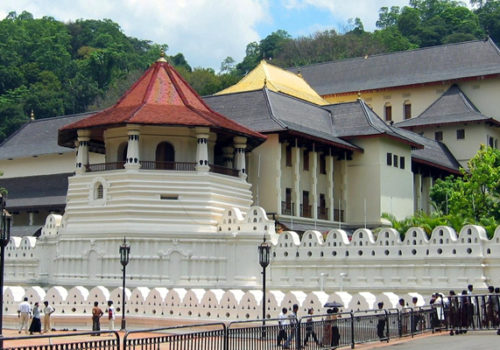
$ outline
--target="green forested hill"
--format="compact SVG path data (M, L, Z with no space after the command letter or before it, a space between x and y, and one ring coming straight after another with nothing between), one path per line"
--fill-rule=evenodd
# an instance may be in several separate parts
M163 51L168 51L168 46L125 36L117 24L109 20L80 20L66 24L50 17L34 18L28 11L20 14L11 13L0 22L0 142L29 118L32 110L37 119L104 108L114 103L117 99ZM482 38L488 35L498 44L500 40L500 0L470 0L475 6L474 10L469 9L459 2L448 0L410 0L407 7L380 8L377 30L368 33L359 19L353 20L348 30L341 34L333 30L315 33L306 37L292 38L285 30L278 30L260 41L249 43L243 61L238 63L229 56L222 62L220 72L201 67L191 68L182 53L167 57L193 87L202 95L214 93L234 83L256 66L261 59L272 59L273 64L285 67L295 66L378 53L396 51Z

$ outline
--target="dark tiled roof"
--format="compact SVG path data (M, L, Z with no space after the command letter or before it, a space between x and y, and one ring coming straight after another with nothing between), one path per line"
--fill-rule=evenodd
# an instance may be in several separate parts
M483 40L443 45L393 53L323 63L290 69L296 72L300 70L303 77L321 96L345 92L354 92L374 89L452 80L471 77L500 74L500 52L492 40Z
M11 226L11 236L16 237L35 236L37 233L41 228L41 226L36 226L32 225L32 226L27 225L25 226Z
M0 186L6 188L8 192L6 205L9 210L26 208L49 207L60 207L64 208L66 201L66 197L68 186L68 176L73 175L70 173L64 173L60 174L46 175L0 179Z
M203 99L215 110L248 127L262 133L271 133L287 131L297 132L305 135L320 139L327 143L331 143L339 147L354 150L359 148L346 141L339 138L335 133L330 112L316 105L291 96L276 92L264 88L259 90L229 94L208 96Z
M59 146L57 142L58 129L67 124L72 123L94 114L95 112L85 113L37 120L31 121L25 124L8 138L0 145L0 159L20 158L59 153L74 152L74 149Z
M398 123L396 125L403 128L419 126L430 126L438 124L441 125L445 124L478 121L488 121L500 125L500 123L494 119L481 114L478 110L457 85L452 85L445 93L418 116Z
M264 141L265 136L236 123L232 120L220 114L215 112L206 105L201 98L171 65L167 63L163 58L153 64L132 86L120 99L115 105L92 116L62 127L59 132L59 144L68 146L73 144L77 129L85 129L94 128L103 129L110 126L130 124L180 126L204 126L227 131L233 134L243 135L256 140Z
M449 150L445 144L425 137L410 131L404 129L400 129L399 132L409 138L413 139L414 141L424 145L424 149L412 149L412 161L415 162L435 166L437 167L453 173L459 173L460 164Z
M333 116L335 133L339 137L350 139L357 137L380 136L385 136L396 139L409 145L416 148L424 147L414 140L400 133L399 129L386 124L376 113L365 104L363 100L359 99L354 102L342 103L324 106L326 109L330 110Z

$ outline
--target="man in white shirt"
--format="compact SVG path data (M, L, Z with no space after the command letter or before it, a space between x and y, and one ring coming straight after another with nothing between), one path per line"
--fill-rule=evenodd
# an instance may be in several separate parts
M277 346L280 346L282 341L286 341L287 337L287 334L286 329L289 323L287 313L287 309L288 308L284 307L278 317L280 319L278 320L279 326L279 331L277 339Z
M51 314L56 310L50 305L49 305L48 301L44 301L44 305L45 305L43 310L44 314L43 325L43 332L45 333L50 331L51 329Z
M18 318L20 318L20 326L19 333L21 333L22 329L25 328L25 331L27 335L28 333L29 321L31 314L31 307L28 301L28 297L25 297L23 301L19 304L18 309Z

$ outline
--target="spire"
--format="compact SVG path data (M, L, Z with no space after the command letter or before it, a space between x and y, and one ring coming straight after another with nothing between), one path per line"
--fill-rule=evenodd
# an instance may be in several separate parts
M165 58L165 53L163 49L162 49L160 54L160 58L158 58L156 62L167 62Z
M33 110L32 108L30 115L30 120L33 121L35 120L35 115Z

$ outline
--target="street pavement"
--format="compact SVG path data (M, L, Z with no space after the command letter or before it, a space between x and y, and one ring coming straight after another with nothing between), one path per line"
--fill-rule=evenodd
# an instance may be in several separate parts
M484 350L496 350L500 349L500 336L496 334L496 331L480 331L470 332L470 330L467 334L450 336L449 333L445 333L433 336L427 336L411 338L406 340L390 342L391 343L367 344L361 347L356 346L355 349L375 349L412 350L430 349L449 350L473 350L477 349Z

